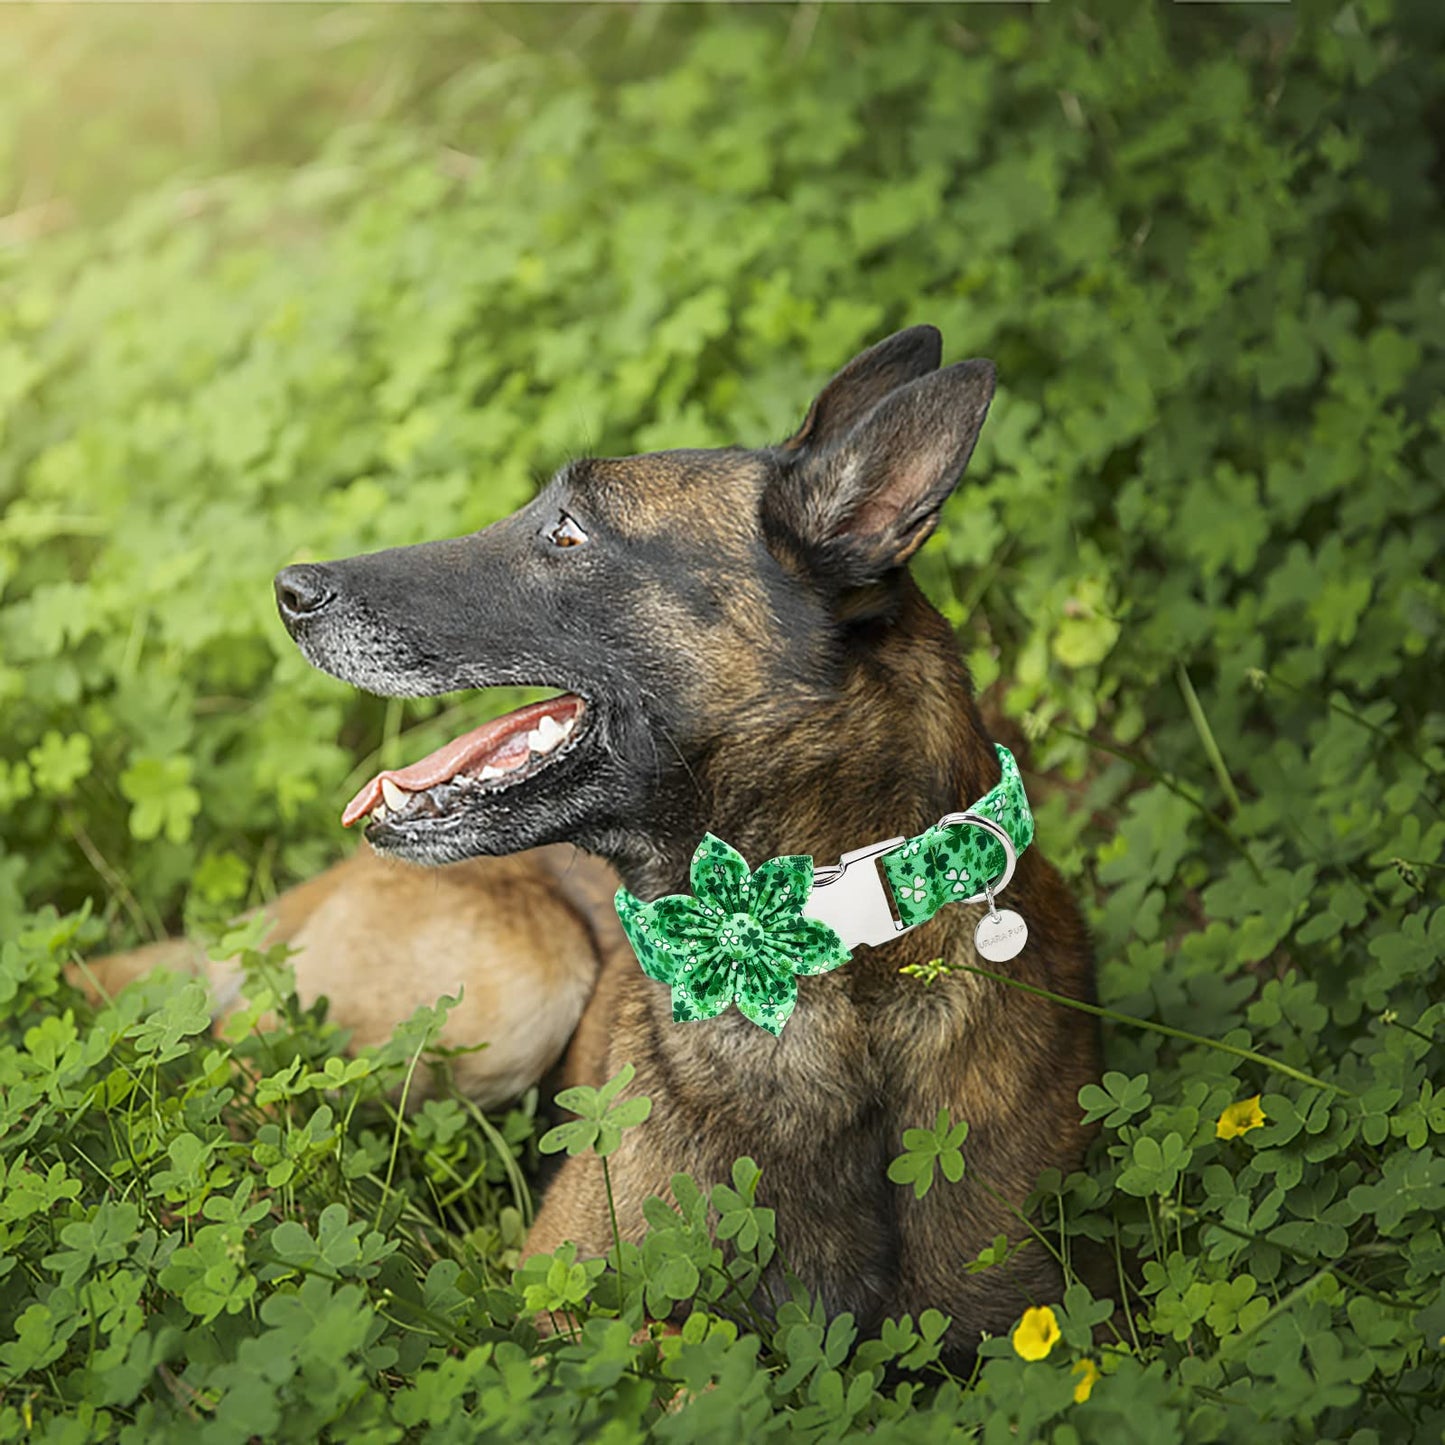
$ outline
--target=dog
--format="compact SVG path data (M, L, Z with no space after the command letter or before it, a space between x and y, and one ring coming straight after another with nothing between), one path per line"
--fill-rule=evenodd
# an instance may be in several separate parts
M914 834L979 798L999 780L1000 759L984 729L953 634L907 570L965 469L994 393L994 367L978 359L943 366L940 333L917 325L856 356L819 394L796 433L780 444L571 461L520 511L470 536L283 570L274 583L281 619L310 663L377 695L420 696L509 684L555 688L555 697L467 734L419 762L372 779L345 811L378 855L412 864L493 869L522 854L520 883L477 873L471 896L485 900L445 927L449 958L504 917L520 925L534 882L552 899L579 863L562 845L606 862L640 900L688 891L690 858L705 833L727 840L754 866L779 855L809 854L822 866L874 840ZM654 1109L609 1158L618 1227L627 1239L644 1234L643 1204L680 1172L719 1182L743 1153L762 1166L759 1200L776 1208L781 1255L831 1311L851 1310L861 1328L934 1306L951 1316L947 1359L967 1361L983 1332L1003 1332L1025 1304L1058 1296L1054 1261L1032 1243L1001 1270L964 1269L997 1235L1020 1235L1016 1212L1043 1169L1076 1169L1090 1139L1076 1096L1100 1071L1097 1027L1089 1016L962 970L928 985L899 971L937 959L971 963L982 905L956 906L826 974L800 979L794 1018L778 1038L731 1011L703 1022L673 1022L668 987L643 973L605 907L606 875L592 872L555 913L539 909L524 968L575 950L566 1005L545 1023L532 1066L555 1050L561 1021L580 1013L562 1075L598 1084L630 1062ZM1028 921L1029 945L1007 968L1017 980L1088 1003L1094 998L1092 949L1075 901L1036 847L1021 855L1007 898ZM612 1223L599 1160L569 1157L547 1191L526 1248L536 1254L570 1241L594 1257L612 1247ZM969 1124L964 1180L917 1197L887 1179L904 1128L932 1121L939 1108ZM434 874L408 872L365 974L379 989L404 968L404 935L453 905ZM535 998L506 1016L510 1032L526 1036ZM488 991L470 963L456 960L469 990Z

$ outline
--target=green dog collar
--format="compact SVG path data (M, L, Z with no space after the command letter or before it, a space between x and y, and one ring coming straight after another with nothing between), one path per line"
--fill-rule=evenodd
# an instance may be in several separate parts
M818 869L807 855L773 858L752 872L738 851L709 833L698 846L691 864L692 894L669 895L648 904L621 888L615 898L620 921L646 975L671 986L674 1021L714 1018L735 1001L745 1016L777 1036L796 1006L797 977L824 973L844 963L859 944L880 946L933 917L947 902L988 902L975 934L976 951L993 962L1014 958L1027 941L1027 927L1017 912L996 909L994 900L1012 878L1017 859L1033 839L1034 821L1013 754L999 744L1000 782L966 812L949 814L917 838L893 838L844 854L838 864Z

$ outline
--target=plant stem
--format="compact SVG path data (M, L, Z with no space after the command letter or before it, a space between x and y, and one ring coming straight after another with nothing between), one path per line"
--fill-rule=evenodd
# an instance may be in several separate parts
M1241 800L1188 673L1182 661L1176 664L1176 676L1192 722L1218 780L1230 804L1232 812L1237 816L1242 810Z
M1113 1242L1117 1273L1121 1294L1121 1303L1133 1342L1136 1354L1143 1352L1129 1298L1129 1287L1123 1264L1117 1216L1113 1220Z
M1442 773L1430 765L1418 752L1386 730L1331 696L1325 700L1325 705L1332 711L1374 734L1388 745L1400 751L1424 768L1428 775L1438 781L1442 779ZM1266 683L1281 687L1309 701L1318 701L1313 695L1297 685L1267 672L1259 674ZM1435 810L1438 814L1441 810L1436 806Z
M510 1147L497 1129L472 1100L467 1099L464 1104L488 1139L501 1162L512 1189L513 1196L525 1224L530 1225L535 1217L530 1191Z
M623 1317L625 1310L625 1283L622 1245L608 1160L605 1155L600 1155L617 1261L618 1285L618 1310L619 1318Z
M1227 1338L1221 1347L1219 1354L1227 1357L1233 1347L1246 1340L1271 1320L1286 1310L1323 1278L1332 1273L1332 1266L1326 1265L1275 1303L1259 1320L1248 1329Z
M1145 774L1197 810L1206 823L1222 835L1247 863L1259 882L1263 882L1263 873L1256 861L1226 822L1215 814L1204 801L1178 780L1155 765L1114 744L1104 742L1089 735L1056 723L1050 723L1049 727L1053 731L1124 761Z
M1255 1063L1305 1084L1348 1097L1356 1097L1353 1091L1323 1080L1256 1052L1104 1007L1087 1003L972 964L958 963L949 966L1029 993L1070 1008L1200 1046L1212 1048Z
M1024 1212L996 1189L970 1163L968 1172L987 1194L1018 1218L1024 1226L1043 1246L1068 1275L1068 1264L1064 1255L1028 1218Z
M1382 1022L1388 1026L1397 1028L1412 1035L1433 1047L1436 1041L1432 1035L1403 1022L1397 1018L1382 1018Z
M1239 1239L1254 1244L1268 1243L1281 1250L1299 1263L1308 1264L1314 1262L1310 1256L1258 1234L1234 1226L1221 1219L1203 1215L1198 1209L1181 1205L1179 1212L1181 1216L1186 1214L1202 1223L1211 1225ZM1420 1301L1404 1301L1363 1284L1333 1264L1326 1263L1322 1269L1333 1275L1343 1284L1388 1308L1412 1310L1420 1308Z
M427 1040L425 1033L420 1040L409 1064L397 1106L397 1119L386 1173L372 1228L379 1228L382 1215L390 1191L402 1133L405 1126L405 1108L414 1073Z
M141 935L150 943L164 938L164 931L158 920L148 916L120 873L110 864L90 837L74 809L66 805L63 815L67 828L77 845L105 884L111 895L124 909ZM86 971L94 987L99 987L98 982ZM109 997L101 990L103 997Z
M725 1293L714 1302L714 1307L721 1308L727 1293L734 1295L740 1304L742 1311L736 1318L745 1325L749 1324L758 1334L760 1339L768 1339L769 1323L753 1304L749 1295L745 1294L736 1280L719 1264L713 1262L708 1265L710 1272L718 1276L723 1282ZM763 1278L764 1272L760 1269L758 1283L769 1296L770 1306L775 1304Z

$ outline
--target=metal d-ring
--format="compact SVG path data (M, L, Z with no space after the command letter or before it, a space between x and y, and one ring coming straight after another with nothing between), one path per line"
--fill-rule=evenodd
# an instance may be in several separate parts
M1006 860L1005 870L1000 878L987 884L981 892L959 901L966 904L988 901L992 911L992 898L1004 890L1013 877L1017 863L1017 850L1011 837L1003 827L994 820L974 811L945 814L935 826L940 828L962 823L980 827L997 839L1004 849Z

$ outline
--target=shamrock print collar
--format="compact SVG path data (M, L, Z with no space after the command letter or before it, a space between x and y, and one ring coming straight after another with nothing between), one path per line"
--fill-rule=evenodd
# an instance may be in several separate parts
M1001 781L967 811L949 814L917 838L892 838L844 854L838 864L819 868L806 854L773 858L752 871L737 850L711 834L705 835L690 864L691 892L644 902L624 888L615 895L617 914L645 974L671 987L674 1021L695 1021L718 1016L734 1002L744 1016L777 1036L795 1009L798 977L826 973L848 960L854 946L881 946L933 917L945 904L987 902L988 910L975 931L975 949L985 958L998 963L1016 957L1027 941L1027 927L1018 913L996 908L994 900L1012 878L1018 857L1031 843L1035 825L1017 765L1009 750L996 744Z

